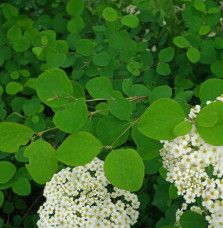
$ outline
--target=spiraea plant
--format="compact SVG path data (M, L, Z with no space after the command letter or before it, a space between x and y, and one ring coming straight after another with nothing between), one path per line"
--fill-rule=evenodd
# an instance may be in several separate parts
M33 1L11 0L1 0L0 5L0 182L0 227L8 228L53 227L82 227L187 228L222 227L222 190L223 102L223 64L222 1L206 0L129 0L125 1L109 0L37 0Z

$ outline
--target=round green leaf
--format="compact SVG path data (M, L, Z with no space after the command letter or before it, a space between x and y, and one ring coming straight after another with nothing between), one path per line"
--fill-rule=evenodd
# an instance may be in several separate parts
M55 151L53 147L47 142L42 139L38 139L30 144L25 150L24 152L24 156L29 158L29 163L26 167L33 180L40 184L44 184L52 178L53 174L57 171L58 167L58 162L55 156Z
M94 52L94 46L95 46L94 42L90 41L92 40L86 39L81 39L77 41L75 45L77 52L83 55L84 56L89 56L93 54Z
M22 36L22 32L21 28L17 25L15 25L9 29L7 33L7 38L11 41L15 41L21 38Z
M0 209L3 204L4 200L4 195L2 191L0 191Z
M118 17L118 16L115 10L111 7L107 7L102 11L102 15L105 20L110 22L115 21Z
M14 175L16 171L16 166L10 162L6 161L0 161L0 184L3 184L8 182Z
M132 114L132 105L130 101L124 98L116 98L115 100L110 103L110 111L113 115L119 119L123 120L127 120L129 119L131 114Z
M67 58L66 54L62 53L54 52L50 50L49 50L46 55L46 61L49 69L50 68L57 67L61 67L64 63L66 60L66 56Z
M173 43L178 47L181 48L185 48L189 47L190 43L185 38L181 36L178 36L173 39Z
M14 6L10 4L6 3L2 3L4 4L1 4L3 15L4 13L5 18L10 19L12 17L17 17L18 15L18 9Z
M9 82L6 86L6 93L10 95L14 95L23 90L23 85L18 82L13 81Z
M108 65L110 61L110 57L107 52L103 51L102 52L95 54L93 58L93 62L98 66L106 66Z
M190 228L194 227L199 228L206 228L208 224L208 223L205 219L205 217L193 211L188 210L183 213L183 214L180 218L180 224L182 228Z
M163 63L169 62L173 59L174 55L175 52L173 47L168 47L164 49L162 49L159 53L159 61L161 62L165 62Z
M212 111L203 111L199 113L198 114L196 118L196 122L197 126L204 127L211 127L215 125L218 121L220 116L218 112Z
M119 150L114 150L109 153L105 160L104 167L105 175L112 185L116 186L119 188L124 189L130 191L136 191L140 189L142 185L144 176L144 166L143 162L141 158L135 150L131 149L117 149Z
M109 145L110 146L129 126L129 123L126 121L120 120L115 117L111 116L105 116L99 120L96 127L96 131L97 137L103 144L105 146ZM113 146L113 148L122 144L127 140L129 132L129 130L127 130L115 143Z
M74 17L79 16L82 12L84 8L84 5L83 0L69 0L69 1L66 6L66 10L68 14Z
M137 152L139 153L143 160L150 160L159 155L160 154L159 150L164 146L160 143L160 141L147 137L141 133L138 129L136 125L135 125L132 127L131 136L137 146Z
M102 145L100 141L91 134L87 132L83 132L81 131L76 133L75 133L67 137L59 147L57 150L56 155L57 159L61 162L65 163L66 165L77 166L84 165L88 163L94 159L100 152L102 148Z
M197 63L199 61L200 57L200 53L196 48L192 47L190 47L187 52L186 54L191 63Z
M151 93L149 97L149 102L152 103L160 98L166 98L164 97L168 98L172 96L172 91L171 87L170 87L166 85L162 86L159 86L154 89Z
M0 124L0 151L7 152L16 152L21 145L23 145L27 144L31 137L33 136L34 132L31 128L28 127L21 124L9 122L3 122L1 123Z
M216 60L215 62L211 64L211 70L214 75L219 78L222 78L223 76L223 61L219 60Z
M132 14L131 15L127 15L122 17L121 22L122 24L128 27L132 28L136 28L138 26L139 22L139 20L137 16Z
M30 194L31 192L31 187L30 183L26 178L22 177L20 178L14 182L13 181L12 188L12 189L14 193L19 195L22 196L26 196Z
M72 85L65 72L62 70L58 68L54 68L49 70L48 70L41 74L39 76L37 80L37 93L39 97L42 101L43 102L49 106L54 107L59 107L71 101L61 98L54 98L52 97L59 96L57 97L71 98L73 93L73 89Z
M200 36L205 35L208 33L209 33L210 29L211 30L210 26L202 26L199 30L199 34Z
M30 42L28 38L24 36L14 42L13 45L13 49L17 52L23 52L27 50L27 48L28 50L30 46Z
M6 214L10 214L14 211L15 207L14 209L14 204L13 203L9 201L5 201L3 205L3 209L2 207L4 213Z
M205 12L206 8L205 3L203 1L199 0L195 0L194 3L195 10L196 8L198 11Z
M53 121L55 124L59 129L68 133L72 133L76 131L82 127L85 123L87 121L88 115L88 110L84 99L81 98L77 100L70 103L66 104L63 106L63 110L58 110L53 118Z
M95 77L87 82L86 87L90 95L94 98L99 98L97 99L104 98L111 98L112 96L112 85L110 81L107 77Z
M222 139L223 131L223 104L221 101L218 101L211 103L205 107L200 111L198 115L202 115L208 111L215 112L217 112L219 116L219 119L217 123L210 127L203 127L198 125L198 123L196 123L196 127L200 135L207 143L217 146L222 146L223 144L223 137ZM215 116L216 118L216 115Z
M164 63L160 63L156 66L156 70L158 74L165 76L170 74L171 72L169 65L169 64Z
M203 83L202 84L200 88L199 94L200 98L202 104L206 103L208 101L212 101L216 99L217 97L222 95L223 93L223 81L222 79L218 79L214 78L208 80Z
M175 126L173 130L173 134L177 136L181 136L185 135L191 131L192 127L192 123L187 121L184 121L180 123Z
M85 25L84 24L83 20L80 16L76 16L76 17L68 21L67 26L67 30L72 33L77 33L77 34L81 32L83 29Z
M185 115L184 111L183 110L179 104L175 101L168 98L161 98L153 103L144 113L138 124L138 128L142 133L148 137L149 137L160 140L170 140L175 138L176 137L173 133L173 130L176 125L183 121L184 121Z

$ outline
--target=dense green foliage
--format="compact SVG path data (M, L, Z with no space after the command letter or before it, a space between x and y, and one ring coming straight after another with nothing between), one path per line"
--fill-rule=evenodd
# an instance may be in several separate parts
M134 0L130 1L102 0L95 1L81 0L38 0L34 1L10 0L1 2L0 7L0 134L0 227L35 227L38 219L37 211L44 199L42 195L44 184L51 179L54 173L67 166L77 166L86 164L97 156L105 161L105 173L110 182L117 187L136 192L141 203L138 223L133 227L154 227L159 228L174 227L175 213L183 201L182 197L178 197L175 187L165 180L166 174L159 152L163 145L158 140L169 140L185 134L191 130L191 124L184 121L191 105L200 103L204 107L196 118L196 127L204 140L213 145L223 145L223 105L220 101L206 105L206 101L213 100L223 92L223 51L222 13L219 1L155 0ZM180 221L182 228L192 227L191 224L200 224L195 227L206 227L205 218L194 212L185 212Z

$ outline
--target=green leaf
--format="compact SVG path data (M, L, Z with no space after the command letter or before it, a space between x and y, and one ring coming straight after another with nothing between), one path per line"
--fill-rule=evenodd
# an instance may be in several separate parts
M182 227L183 228L189 228L193 227L200 228L206 228L208 224L208 223L205 219L205 217L193 211L188 210L184 212L182 216L181 214L180 220L180 224Z
M211 64L211 71L216 77L221 78L223 77L223 61L221 60L216 60L215 62Z
M128 79L124 79L122 83L122 89L124 93L125 94L129 96L133 85L133 80L129 78Z
M56 155L57 159L61 162L65 163L66 165L77 166L84 165L88 163L94 159L100 152L103 146L102 145L100 141L91 134L87 132L83 132L81 131L73 134L67 137L59 147L57 150Z
M223 93L223 80L221 79L211 78L213 79L209 79L203 83L202 84L200 88L199 94L200 98L202 104L206 103L208 101L212 101L216 99L217 97L222 95Z
M127 15L122 17L121 22L122 24L128 27L132 28L136 28L139 24L139 20L137 16L132 14L131 15Z
M175 52L173 47L168 47L164 49L162 49L159 53L159 61L164 63L169 62L173 59L174 55Z
M76 16L76 17L68 21L67 26L67 30L72 33L77 33L77 34L81 32L84 28L85 25L83 20L80 16Z
M4 14L5 18L9 19L13 17L17 17L18 15L18 9L14 6L10 4L6 3L2 3L4 4L1 4L2 8L3 16Z
M85 123L87 121L88 115L88 110L84 99L82 98L80 98L80 99L64 105L62 110L58 110L53 118L53 121L55 124L59 129L68 133L72 133L76 131L82 127Z
M210 26L202 26L199 30L199 34L200 36L205 35L210 32L211 29Z
M95 54L93 58L93 62L98 66L106 66L108 65L110 61L110 57L107 52L103 51L102 52Z
M77 52L83 55L84 56L89 56L93 54L94 52L94 46L95 46L94 42L90 41L92 40L86 39L81 39L75 42L77 43L75 45Z
M10 81L12 82L9 82L6 86L6 93L10 95L14 95L23 90L23 85L18 82Z
M125 98L116 98L115 100L110 103L109 108L110 106L110 111L113 115L119 119L124 120L128 120L130 117L132 113L132 109L133 109L131 102Z
M212 9L211 7L208 11L209 14L216 14L220 12L220 10L218 8L214 7Z
M192 47L190 47L187 52L186 54L191 63L197 63L200 59L200 53L196 48Z
M3 204L4 200L4 195L2 191L0 191L0 209Z
M54 107L59 107L71 101L64 99L65 98L71 98L73 93L73 89L72 85L65 72L62 70L58 68L54 68L49 70L48 70L39 75L38 79L37 80L37 93L42 102L43 102L49 106ZM60 97L64 97L62 98L54 98L55 96ZM48 99L52 97L54 99L50 100Z
M171 87L170 87L166 85L162 86L159 86L154 89L151 93L149 97L149 102L152 103L160 98L170 98L172 95L172 91Z
M197 117L196 118L196 122L197 126L204 127L211 127L215 125L218 121L220 117L219 113L214 111L205 111L207 112L202 112L198 113Z
M17 52L23 52L30 48L30 42L28 38L24 36L23 36L17 40L13 43L13 49Z
M200 0L195 0L194 3L195 10L196 8L198 11L205 12L206 8L205 3Z
M206 119L207 115L213 115L212 116L212 121L211 121L207 124L209 124L212 126L208 127L201 126L197 123L199 123L199 120L196 124L196 127L200 135L205 141L207 143L217 146L222 146L223 144L223 137L222 139L223 131L223 104L221 101L217 101L212 103L211 103L203 108L199 113L198 116L201 116L197 118L199 119L200 117L200 123L203 125L205 125L204 120ZM216 124L212 125L211 124L212 124L216 121L216 117L217 118L219 118ZM209 113L211 112L215 112L216 113L217 112L219 117L217 117L217 115L212 113L212 114ZM205 113L208 112L209 112L208 114Z
M16 167L13 163L6 161L0 161L0 184L3 184L8 182L14 175L16 171Z
M131 136L133 140L137 146L137 152L139 153L143 160L150 160L156 157L160 154L159 150L163 147L162 143L160 143L160 141L147 137L141 133L138 129L136 125L135 125L132 127Z
M64 63L65 62L67 57L66 54L62 53L56 52L49 50L46 55L46 61L49 69L50 68L57 67L61 67Z
M109 146L119 137L120 137L117 141L113 146L113 148L122 144L127 140L129 132L129 130L127 130L122 136L121 134L129 127L129 123L126 121L120 120L112 116L106 116L102 118L97 122L96 131L97 137L103 144L105 146L109 145Z
M14 25L14 26L10 28L7 32L7 38L11 41L15 41L21 38L22 36L22 32L21 28L17 25Z
M41 47L34 47L33 46L32 51L37 57L40 56L41 52L42 54L43 48Z
M184 121L180 123L175 126L173 130L173 134L176 136L181 136L185 135L191 131L192 127L192 123L187 121Z
M135 150L131 149L117 149L119 150L114 150L109 153L105 160L104 167L105 175L112 185L116 186L119 188L124 189L130 191L138 191L141 187L143 182L144 174L144 166L143 162L141 158Z
M38 139L30 144L25 150L23 155L29 158L29 163L26 167L29 173L35 182L39 183L40 184L44 184L52 178L53 174L57 171L58 167L58 162L55 156L55 151L53 147L47 142L42 139Z
M14 182L13 181L12 188L13 192L18 195L22 196L26 196L30 194L31 192L31 187L30 182L24 177L22 177L20 178Z
M87 82L86 87L90 95L94 98L99 98L97 99L104 98L111 98L112 96L112 85L110 81L107 77L95 77Z
M171 72L169 65L169 64L164 63L160 63L156 66L156 70L158 74L165 76L170 74Z
M82 12L84 8L84 5L83 0L69 0L69 1L66 6L66 10L68 14L74 17L79 16Z
M173 130L176 125L183 121L184 121L185 115L184 111L183 110L179 104L175 101L168 98L161 98L153 103L144 113L141 118L138 124L138 128L142 133L148 137L149 137L160 140L170 140L175 138L176 137L173 133Z
M17 123L7 122L4 122L0 123L0 150L4 152L16 152L21 145L23 145L27 144L31 137L33 136L34 132L33 130L28 127L25 126Z
M178 36L174 38L173 41L173 42L177 47L182 48L186 48L190 46L190 43L187 41L189 40L187 40L182 36Z
M176 199L180 197L177 193L178 193L178 189L176 188L174 184L171 184L169 188L169 195L171 199Z
M107 7L102 11L102 15L105 20L110 22L115 21L118 17L118 16L115 10L111 7Z

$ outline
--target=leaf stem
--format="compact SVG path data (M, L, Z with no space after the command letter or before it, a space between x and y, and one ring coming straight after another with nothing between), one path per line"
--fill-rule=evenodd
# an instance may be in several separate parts
M16 115L25 119L26 117L16 112L14 112L10 114L5 120L6 122L11 116Z
M89 115L91 116L97 113L105 111L109 111L109 109L100 109L102 110L93 111L95 112L90 112Z
M113 147L118 140L126 133L129 129L139 121L142 115L140 117L133 122L119 135L110 146L105 146L106 149L113 149Z

